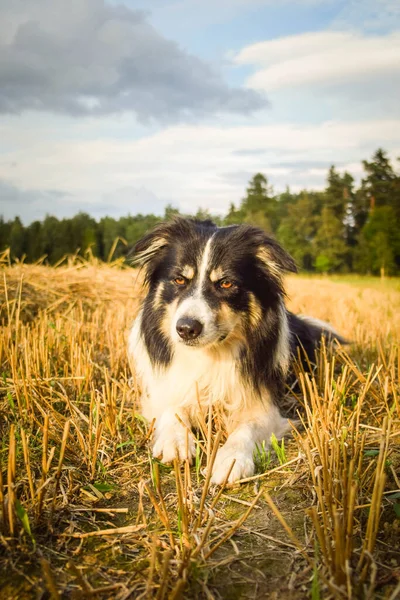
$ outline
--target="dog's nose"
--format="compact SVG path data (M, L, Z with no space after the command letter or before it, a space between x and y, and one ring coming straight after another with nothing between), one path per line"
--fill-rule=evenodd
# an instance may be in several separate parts
M198 320L186 317L179 319L176 325L176 329L180 337L184 340L192 340L198 337L202 333L203 326Z

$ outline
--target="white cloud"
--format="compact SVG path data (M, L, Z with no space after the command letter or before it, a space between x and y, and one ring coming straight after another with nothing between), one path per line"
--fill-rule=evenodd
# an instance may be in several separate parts
M132 113L106 114L78 118L28 110L21 114L0 118L0 213L7 208L7 215L22 213L26 220L52 212L62 217L85 209L97 217L106 214L117 216L131 212L161 212L164 205L171 202L185 211L195 211L199 206L223 213L232 201L237 203L243 195L247 181L257 171L265 172L278 191L289 184L294 191L305 187L317 189L324 185L328 166L333 163L352 172L358 179L361 175L360 161L382 146L393 159L400 154L400 112L398 100L400 93L400 28L390 33L369 35L344 28L340 29L284 37L247 46L234 57L237 64L254 67L247 83L248 87L267 90L272 109L259 112L256 117L218 113L218 122L213 108L205 118L201 106L202 125L173 125L161 129L140 124ZM102 31L101 43L115 50L118 65L125 48L131 49L132 38L118 35L121 29L132 26L119 20L117 30L111 26ZM246 0L216 0L217 5L207 18L242 10ZM101 0L73 0L74 11L67 15L70 20L76 12L77 23L86 22L80 11L86 6L104 12ZM90 88L88 95L79 96L85 113L95 113L99 96ZM55 59L55 77L62 89L69 81L70 51L66 43L67 70L65 74ZM6 27L8 36L26 22L25 1L17 3L23 14ZM59 33L64 27L67 43L75 23L57 23L55 39L57 47L64 39ZM206 12L212 0L191 0L185 5ZM92 62L87 68L103 86L104 69L92 70ZM145 16L134 13L142 31L149 32ZM51 0L29 0L29 7L39 7ZM42 19L41 28L47 31L54 16ZM186 52L178 50L186 65L192 63ZM265 4L273 0L249 0L252 5ZM371 7L363 13L366 20L373 7L370 0L364 0ZM196 80L203 89L208 80L201 76ZM185 118L179 107L174 113L177 120ZM107 13L114 14L117 9L106 2ZM181 0L169 0L172 5L178 10ZM389 7L391 0L378 0L380 4ZM163 48L165 38L157 38ZM242 97L246 90L235 90ZM189 87L197 99L196 88ZM145 98L144 111L150 109ZM247 90L255 98L254 90Z
M152 213L163 214L165 203L161 201L151 192L145 188L125 187L103 194L99 191L90 193L82 192L72 194L55 190L49 190L25 189L9 183L0 179L0 215L6 220L13 219L17 214L26 225L35 220L41 220L48 214L54 215L60 218L66 218L74 216L79 212L85 212L95 218L100 218L106 215L117 217L140 213L148 214L150 205Z
M347 0L332 23L332 27L341 28L350 27L374 32L381 31L385 32L398 29L400 25L400 3L396 0Z
M234 59L238 65L254 65L256 71L247 81L247 85L252 88L273 91L285 88L303 87L312 85L328 87L340 84L356 84L377 75L381 77L385 74L399 78L400 72L400 31L385 35L369 36L354 32L324 31L290 36L251 45L241 50Z
M143 121L156 120L164 122L188 121L223 112L250 113L265 106L265 98L252 90L228 86L218 71L199 58L188 53L177 44L160 34L148 21L143 11L133 10L122 4L113 5L101 0L38 0L1 0L0 5L0 113L11 114L27 111L52 112L82 117L132 112Z
M287 183L294 189L323 187L328 166L339 161L341 169L370 157L380 144L394 157L400 153L399 137L400 121L387 119L349 123L332 121L317 125L297 125L292 124L240 126L236 127L174 126L138 140L70 140L63 143L42 140L38 133L35 143L0 155L0 178L12 185L40 193L44 190L54 190L70 195L62 202L72 204L77 212L82 203L86 209L90 202L97 203L96 215L106 212L117 215L140 210L160 212L162 205L171 202L187 211L195 211L199 205L223 213L231 201L238 202L242 196L249 177L257 171L265 172L277 189L283 190ZM51 211L54 206L49 198L46 210Z

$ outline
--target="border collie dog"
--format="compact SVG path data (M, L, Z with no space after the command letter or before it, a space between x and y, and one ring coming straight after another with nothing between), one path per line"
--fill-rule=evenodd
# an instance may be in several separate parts
M285 271L296 272L295 262L276 241L258 228L248 225L218 227L210 221L177 218L170 222L158 225L135 246L136 262L145 269L145 285L147 293L129 336L129 354L142 387L142 413L150 421L155 420L153 455L164 462L191 459L195 451L194 437L186 432L199 425L199 415L208 413L210 403L217 408L222 416L228 435L227 440L217 453L212 475L212 483L220 484L224 481L234 460L228 482L232 482L254 474L253 452L257 443L269 442L272 434L280 439L289 429L289 421L281 416L279 408L291 358L299 343L311 358L323 334L339 336L325 323L291 314L285 307L282 276Z

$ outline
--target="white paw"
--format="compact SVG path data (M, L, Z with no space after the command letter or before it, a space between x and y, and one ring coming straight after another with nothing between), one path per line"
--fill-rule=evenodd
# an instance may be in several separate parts
M239 480L253 475L255 468L252 453L246 452L231 445L226 444L219 450L218 450L214 464L211 483L218 485L222 484L225 480L233 461L236 460L228 478L228 483L232 483Z
M191 460L195 454L195 442L192 434L187 431L184 427L177 423L176 425L166 427L161 431L155 431L155 442L153 446L153 456L160 459L164 463L169 463L176 459L183 461L186 460L192 461Z

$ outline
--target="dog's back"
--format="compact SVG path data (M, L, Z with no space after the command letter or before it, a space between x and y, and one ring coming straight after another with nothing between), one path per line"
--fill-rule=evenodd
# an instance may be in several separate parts
M318 319L308 316L298 315L288 312L288 319L290 334L290 346L292 357L298 357L298 348L300 351L300 358L303 357L311 363L315 363L316 352L320 346L322 338L328 343L336 341L341 344L346 344L347 342L330 324Z

